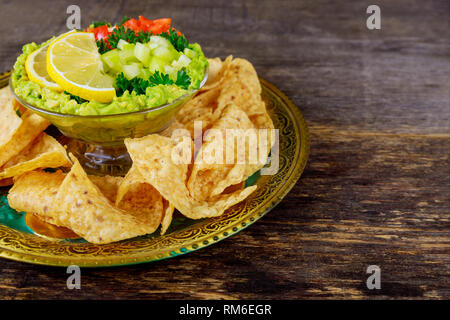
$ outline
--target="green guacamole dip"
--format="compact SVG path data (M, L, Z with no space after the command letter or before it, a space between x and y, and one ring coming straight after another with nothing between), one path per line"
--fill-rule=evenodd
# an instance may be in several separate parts
M25 63L29 54L43 46L51 42L53 38L39 45L34 42L23 46L23 52L16 61L11 78L12 84L15 89L15 94L28 103L37 107L59 113L79 115L106 115L126 113L149 109L172 102L185 94L189 91L198 89L205 75L208 63L200 47L197 43L189 44L188 50L184 53L191 61L185 69L192 82L187 90L180 87L174 84L170 85L164 85L160 84L147 88L145 94L138 95L134 92L125 91L122 96L116 97L109 103L101 103L94 101L90 101L79 103L70 95L64 92L57 92L43 87L29 79L25 68Z

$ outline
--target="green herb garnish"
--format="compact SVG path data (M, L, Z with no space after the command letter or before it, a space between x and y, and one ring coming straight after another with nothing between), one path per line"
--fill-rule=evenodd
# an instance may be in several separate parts
M186 71L183 67L180 71L179 69L177 73L177 78L175 82L176 85L183 88L184 89L188 89L191 83L191 80Z
M129 80L125 77L123 73L121 73L117 76L116 81L116 85L117 89L116 92L117 96L122 96L125 91L131 92L134 91L139 95L145 94L146 88L151 86L150 82L141 78L136 77L130 80Z
M96 42L98 49L99 53L102 54L110 50L107 43L104 39L100 39L96 41Z
M134 91L137 95L142 95L146 93L146 89L153 86L160 85L172 85L174 84L187 90L191 83L191 79L187 74L184 68L177 72L177 78L175 82L171 79L168 74L162 73L157 71L146 80L141 78L136 77L130 80L125 77L123 73L119 74L116 79L116 85L117 89L116 92L117 96L122 96L125 91L132 92Z
M158 35L165 38L170 41L177 51L182 52L189 46L189 42L187 40L184 36L185 35L178 35L177 31L173 30L169 30L168 32L164 32Z
M71 97L69 98L74 100L79 104L81 104L85 102L89 102L89 101L82 98L78 96L73 95L70 93L66 91L63 92Z
M160 84L165 85L172 85L173 83L168 74L161 73L158 71L157 70L154 74L149 77L149 81L153 84L156 85Z
M138 38L133 30L127 28L123 26L121 26L113 30L113 31L108 38L108 42L112 49L117 48L118 43L121 39L128 42L129 43L136 43Z

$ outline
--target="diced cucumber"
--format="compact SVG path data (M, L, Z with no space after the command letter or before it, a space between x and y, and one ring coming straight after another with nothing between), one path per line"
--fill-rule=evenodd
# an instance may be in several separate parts
M123 72L126 78L130 80L131 79L136 77L140 74L141 70L141 69L138 65L134 64L130 64L128 65L124 65L123 68Z
M167 64L167 62L157 57L153 56L150 61L149 66L149 68L150 72L155 73L153 72L158 71L163 72L164 70L164 68Z
M170 62L178 58L178 52L174 49L172 49L168 47L164 47L160 46L153 50L153 55L168 62Z
M154 43L149 42L145 45L151 50L153 50L157 48L158 46L159 48L159 44L154 42Z
M120 50L118 54L120 58L120 62L123 64L128 64L131 62L139 62L139 60L135 57L134 52L134 48L132 49Z
M121 38L117 44L117 48L121 50L122 50L124 45L129 44L128 42L122 39Z
M182 54L179 58L178 60L173 61L171 65L175 68L178 69L182 69L180 68L186 67L189 65L192 60L187 57L186 55Z
M136 43L134 50L134 54L136 58L142 62L145 67L148 67L150 60L150 48L138 42L139 43Z
M183 67L187 67L190 63L191 61L190 57L189 59L186 55L181 55L178 60L178 61Z
M135 44L130 44L128 43L123 45L121 50L134 50L135 46Z
M128 64L131 65L139 67L141 70L143 68L143 64L140 62L133 62Z
M165 38L158 36L152 36L151 35L149 44L157 44L159 46L167 47L172 46L170 42Z
M117 72L121 71L121 65L120 61L119 50L115 49L110 51L109 51L101 55L102 61L103 61L105 65L107 65L109 69L114 70L112 71Z

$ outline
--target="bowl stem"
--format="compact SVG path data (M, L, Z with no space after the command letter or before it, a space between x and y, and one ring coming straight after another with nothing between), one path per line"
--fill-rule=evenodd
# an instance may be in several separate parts
M88 174L99 175L124 176L128 171L132 165L132 161L124 144L112 146L106 146L98 145L75 139L70 139L67 144L67 150L75 155L85 170Z

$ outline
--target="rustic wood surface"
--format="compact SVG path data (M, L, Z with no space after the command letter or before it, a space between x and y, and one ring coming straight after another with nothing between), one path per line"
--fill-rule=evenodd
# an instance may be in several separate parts
M376 1L381 9L381 30L367 30L366 23L368 1L231 1L15 1L0 0L0 70L10 69L22 45L33 40L39 42L65 30L66 7L75 2L81 7L83 27L93 20L119 21L123 16L173 17L175 24L193 40L201 43L207 55L224 57L230 54L250 59L260 75L280 88L298 105L307 120L311 134L311 152L308 165L301 179L280 205L246 230L211 247L177 258L146 264L118 268L82 269L82 290L67 290L65 269L32 265L0 259L0 299L54 298L137 299L223 299L400 298L422 299L450 298L450 201L449 196L450 108L449 5L448 1ZM381 290L367 290L366 267L373 264L381 267Z

